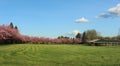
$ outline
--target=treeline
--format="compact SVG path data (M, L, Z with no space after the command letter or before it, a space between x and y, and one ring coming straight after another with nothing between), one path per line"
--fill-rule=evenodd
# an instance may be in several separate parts
M14 26L12 22L11 21L10 25L0 25L0 44L17 44L24 43L39 44L84 44L92 40L98 39L107 40L120 40L120 35L112 37L104 37L100 35L100 33L93 29L94 30L88 30L82 33L78 33L74 38L63 36L57 36L59 37L54 39L42 37L33 37L25 35L21 35L19 32L19 30L17 26Z
M80 43L86 44L84 43L88 43L88 42L96 39L100 39L101 35L99 34L100 33L95 30L93 28L92 30L88 30L83 32L84 33L79 33L76 35L76 39L77 38L81 39L82 42Z
M81 39L82 43L88 43L90 41L99 39L100 40L120 40L120 35L115 36L111 37L105 37L100 35L100 33L93 29L92 30L88 30L82 33L83 34L78 33L76 36L76 38L79 37Z
M19 31L18 27L13 25L13 23L10 23L10 25L0 25L0 44L16 44L17 42L17 44L21 43L25 43L40 44L80 44L81 42L81 40L76 38L76 39L71 38L67 38L63 37L64 38L58 38L54 39L41 37L33 37L25 35L21 35L19 32Z

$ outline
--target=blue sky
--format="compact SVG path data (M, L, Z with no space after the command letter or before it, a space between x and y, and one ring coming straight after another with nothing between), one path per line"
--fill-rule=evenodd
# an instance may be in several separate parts
M79 32L81 33L87 30L94 29L101 33L101 35L106 36L114 36L118 34L118 30L120 27L120 8L119 3L120 5L120 0L0 0L0 24L8 24L11 22L18 26L21 33L21 34L33 36L52 37L56 37L60 35L63 35L70 36L70 34L76 34L74 33ZM115 10L118 9L117 11Z

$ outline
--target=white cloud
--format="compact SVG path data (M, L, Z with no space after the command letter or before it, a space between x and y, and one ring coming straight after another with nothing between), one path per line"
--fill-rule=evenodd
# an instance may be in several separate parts
M76 35L81 32L78 30L72 30L74 31L68 33L71 35Z
M107 18L111 17L111 15L103 13L99 14L101 15L94 17L97 18Z
M114 7L108 9L108 12L116 16L120 17L120 4L116 4L118 5Z
M110 8L107 10L107 14L105 13L103 13L98 16L95 17L98 18L103 18L116 17L120 17L120 4L118 4L114 7Z
M89 20L83 17L74 21L78 23L84 22L82 23L86 22L89 22Z

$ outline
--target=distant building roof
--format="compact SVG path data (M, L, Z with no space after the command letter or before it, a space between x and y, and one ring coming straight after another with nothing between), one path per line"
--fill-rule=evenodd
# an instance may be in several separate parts
M119 42L120 44L120 40L98 40L93 42L96 42L94 43L101 42L101 43L104 42Z
M116 45L120 45L120 40L98 40L88 43L93 46L104 46L107 45L105 46L111 45L112 46Z

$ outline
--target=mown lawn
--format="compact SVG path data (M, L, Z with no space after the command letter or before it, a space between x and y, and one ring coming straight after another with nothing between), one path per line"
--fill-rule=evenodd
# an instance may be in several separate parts
M0 66L120 66L120 46L91 46L75 45L50 45L44 44L46 45L24 44L15 44L13 45L0 45Z

